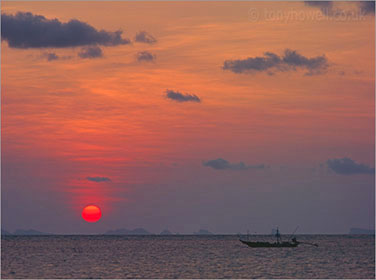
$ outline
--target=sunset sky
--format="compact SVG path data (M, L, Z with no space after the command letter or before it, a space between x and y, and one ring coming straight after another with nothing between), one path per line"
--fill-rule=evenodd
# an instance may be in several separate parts
M166 228L173 232L191 233L202 228L217 233L257 232L268 233L277 226L285 233L291 233L298 225L300 233L347 233L351 227L374 228L375 82L375 12L365 3L324 2L318 5L302 2L21 2L2 2L1 85L2 227L9 231L22 228L54 233L102 233L110 229L142 227L157 234ZM98 205L102 210L102 220L88 224L81 218L81 211L88 204Z

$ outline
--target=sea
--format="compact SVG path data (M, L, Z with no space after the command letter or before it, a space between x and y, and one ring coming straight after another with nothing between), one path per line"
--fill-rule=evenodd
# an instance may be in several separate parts
M221 279L225 278L236 279L288 279L375 279L375 237L370 235L297 235L298 241L317 243L318 247L301 244L296 248L251 248L241 243L237 235L217 235L197 236L193 235L151 236L61 235L49 236L1 236L1 278L6 279L26 278L37 279L123 279L129 278L156 279ZM249 238L254 241L274 241L271 236L256 235Z

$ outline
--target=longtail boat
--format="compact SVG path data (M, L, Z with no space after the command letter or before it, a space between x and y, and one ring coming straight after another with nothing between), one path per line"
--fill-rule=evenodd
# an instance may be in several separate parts
M318 245L313 243L305 242L301 242L297 241L296 237L291 238L291 242L287 242L287 241L282 242L278 227L275 234L277 241L273 243L269 242L264 242L260 241L254 242L256 241L243 240L239 238L239 241L249 246L249 247L258 248L271 248L275 247L279 248L283 247L294 248L298 246L300 244L304 244L311 245L317 247L318 247ZM295 233L296 229L294 232Z

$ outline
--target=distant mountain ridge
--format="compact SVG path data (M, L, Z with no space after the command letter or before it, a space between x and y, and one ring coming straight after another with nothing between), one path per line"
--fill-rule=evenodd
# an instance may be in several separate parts
M375 234L375 230L366 229L358 228L350 228L349 234L358 234L373 235Z
M124 228L118 228L120 229L109 230L102 234L107 235L159 235L150 232L143 228L136 228L131 230ZM14 235L25 236L51 235L56 235L53 233L47 233L32 229L18 229L13 232L8 231L5 229L1 229L1 235L4 236ZM350 228L348 234L359 235L375 235L375 229L354 228ZM205 229L200 229L196 232L191 233L194 235L212 235L215 234ZM158 234L160 235L179 235L179 233L172 233L169 229L165 229ZM271 234L275 234L275 229L273 229Z
M10 235L12 234L4 229L1 229L1 235Z
M32 229L18 229L16 230L12 233L4 229L1 230L1 235L52 235L54 234L42 232Z
M174 234L172 233L167 229L163 230L160 234L161 235L170 235Z
M129 230L130 229L122 228L118 228L120 229L109 230L102 234L107 235L154 235L156 234L150 232L143 228L137 228ZM1 230L1 235L5 236L6 235L32 236L49 235L54 235L56 234L43 232L37 230L31 229L18 229L13 232L10 232L4 229ZM213 233L205 229L200 229L199 231L195 232L193 232L193 235L213 235ZM169 230L168 229L164 229L159 235L179 235L179 233L173 233Z
M138 228L131 230L126 229L124 228L120 228L122 229L109 230L104 233L106 235L154 235L143 228Z
M201 229L197 232L194 232L194 235L213 235L213 233L205 229Z

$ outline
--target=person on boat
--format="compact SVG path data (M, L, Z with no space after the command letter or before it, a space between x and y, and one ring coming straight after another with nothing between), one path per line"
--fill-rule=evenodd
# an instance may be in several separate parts
M281 239L281 236L279 232L279 231L278 227L276 230L276 234L275 235L277 239L277 243L280 243Z

